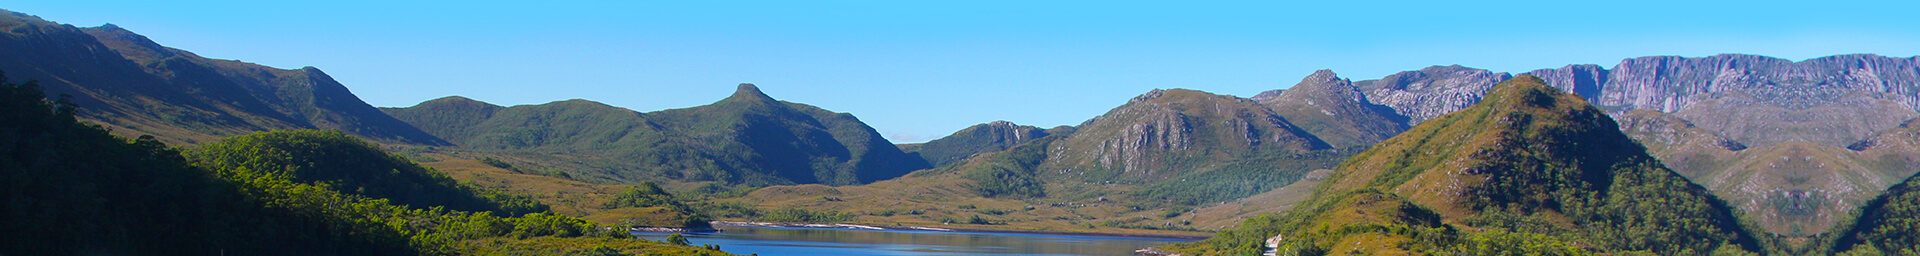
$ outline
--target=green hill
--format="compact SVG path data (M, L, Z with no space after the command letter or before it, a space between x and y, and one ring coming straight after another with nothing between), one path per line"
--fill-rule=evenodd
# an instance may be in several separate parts
M275 129L338 129L354 135L382 141L408 144L441 145L446 143L384 114L360 100L344 86L313 67L285 70L236 61L207 59L182 50L167 48L115 25L87 28L58 24L20 13L0 14L0 27L9 28L7 33L0 33L0 56L0 69L13 71L14 78L39 80L51 95L68 95L80 108L79 117L112 128L115 133L127 136L153 135L162 142L196 144L224 137Z
M572 177L626 183L649 181L706 182L752 186L816 183L834 185L862 184L897 177L929 166L925 162L902 151L850 114L836 113L807 105L774 100L750 84L741 84L734 95L711 105L643 113L583 100L570 100L539 105L502 107L458 97L441 98L406 108L386 108L387 112L434 135L457 143L462 149L520 155L542 164L564 164ZM595 159L578 161L554 160L584 156Z
M977 154L1001 151L1022 143L1048 136L1048 132L1044 129L1032 126L1020 125L1005 121L995 121L965 128L950 135L924 143L916 144L912 148L902 147L903 151L918 155L927 161L931 166L940 167L960 162Z
M1429 120L1346 161L1316 188L1315 197L1282 214L1259 217L1207 240L1165 248L1197 255L1257 253L1267 239L1275 239L1282 254L1336 253L1341 254L1464 254L1479 255L1612 253L1642 251L1666 255L1688 255L1709 252L1760 251L1760 241L1737 220L1732 208L1647 155L1644 149L1619 131L1613 120L1578 96L1559 91L1528 75L1502 82L1478 104Z
M130 140L109 134L104 128L81 123L71 102L50 103L36 81L13 85L0 76L0 119L0 162L0 230L0 255L470 255L615 253L622 254L668 254L717 253L711 250L634 239L581 219L544 213L507 217L492 214L539 208L519 198L483 192L450 182L442 174L420 167L339 132L296 131L255 134L214 142L184 156L149 135Z

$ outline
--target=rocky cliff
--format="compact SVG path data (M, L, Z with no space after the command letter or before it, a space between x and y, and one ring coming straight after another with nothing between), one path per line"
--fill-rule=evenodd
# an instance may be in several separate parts
M1450 112L1464 108L1478 102L1495 84L1511 78L1511 74L1488 72L1490 71L1453 65L1454 66L1434 66L1415 71L1400 72L1378 80L1366 80L1353 83L1364 91L1370 101L1375 104L1389 106L1399 114L1409 118L1409 126Z

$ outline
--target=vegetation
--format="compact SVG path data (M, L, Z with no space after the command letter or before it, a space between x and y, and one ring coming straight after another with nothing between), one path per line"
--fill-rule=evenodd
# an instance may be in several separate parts
M1236 254L1262 247L1260 242L1277 235L1285 239L1281 250L1294 253L1403 252L1462 253L1576 254L1581 251L1612 252L1642 251L1666 255L1685 255L1712 252L1763 251L1762 242L1743 226L1728 206L1646 155L1644 149L1622 135L1607 116L1576 97L1542 85L1535 77L1523 76L1501 84L1483 103L1431 120L1348 160L1316 190L1316 197L1282 215L1259 217L1205 241L1169 248L1198 254Z
M708 228L710 219L704 215L697 212L691 207L680 201L653 182L645 182L640 185L629 187L624 191L616 195L614 199L604 204L602 208L611 209L627 208L660 207L665 208L680 216L684 216L679 223L626 223L630 226L661 226L695 228Z
M1002 120L988 123L971 126L944 137L921 144L902 147L902 151L917 154L934 167L941 167L962 162L966 159L978 154L1002 151L1023 143L1049 136L1047 131L1033 126L1017 125Z
M572 172L572 177L592 181L633 184L645 181L676 183L716 182L730 186L754 187L783 184L821 184L840 185L861 184L896 177L928 166L924 161L906 154L851 115L831 112L811 106L774 100L744 83L734 96L707 106L642 113L584 100L571 100L531 106L502 107L458 97L438 99L407 108L389 108L384 111L432 134L453 141L465 149L497 153L551 157L580 154L594 159L586 161L548 161Z
M1920 255L1920 175L1916 175L1888 189L1886 193L1865 204L1858 213L1856 220L1853 224L1836 228L1836 238L1831 251L1854 255L1878 255L1882 254L1901 255Z
M0 244L0 254L23 255L126 254L191 255L445 255L496 252L488 242L579 246L611 238L626 238L626 231L606 228L581 219L545 213L529 213L518 217L498 216L495 212L515 213L511 197L489 197L468 187L445 183L442 174L403 162L395 156L356 151L378 148L338 132L300 131L270 132L232 138L181 155L149 136L130 141L109 135L103 128L81 124L74 118L74 105L62 101L48 103L35 81L16 85L0 83L0 119L0 140L10 142L0 146L0 176L8 189L0 190L0 227L9 231ZM390 193L421 193L427 197L400 197L413 203L402 206L369 195L398 195ZM670 245L628 239L618 244L626 248L674 248ZM389 179L422 181L418 188L397 191ZM313 158L310 150L324 151L327 157L367 157L355 159ZM701 251L684 246L676 251ZM448 210L458 207L479 211Z
M524 196L512 195L462 184L439 172L417 165L401 156L383 151L377 146L338 131L290 130L263 132L233 137L206 144L185 152L197 165L237 180L248 180L259 178L287 179L297 183L323 184L325 188L370 198L382 198L399 205L410 205L420 208L438 206L457 211L488 211L503 216L516 216L529 213L547 211L549 207Z

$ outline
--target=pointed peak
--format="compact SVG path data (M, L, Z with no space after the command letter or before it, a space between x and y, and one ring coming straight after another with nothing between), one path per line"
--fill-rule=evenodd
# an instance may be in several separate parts
M1321 69L1316 71L1307 77L1308 79L1319 80L1323 80L1340 79L1335 72L1329 69Z
M755 85L751 83L742 83L738 85L735 93L723 101L774 101L774 99L764 93Z

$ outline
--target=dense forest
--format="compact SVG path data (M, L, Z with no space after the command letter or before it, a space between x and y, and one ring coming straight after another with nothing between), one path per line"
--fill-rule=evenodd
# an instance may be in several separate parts
M61 100L49 101L37 82L9 83L0 72L0 121L0 159L0 219L0 255L35 255L126 254L139 255L298 255L635 254L725 254L715 251L628 238L624 229L602 226L582 219L542 212L546 207L522 197L473 188L383 151L375 145L336 131L274 131L234 137L183 152L147 136L131 140L110 135L105 128L76 121L74 104Z

